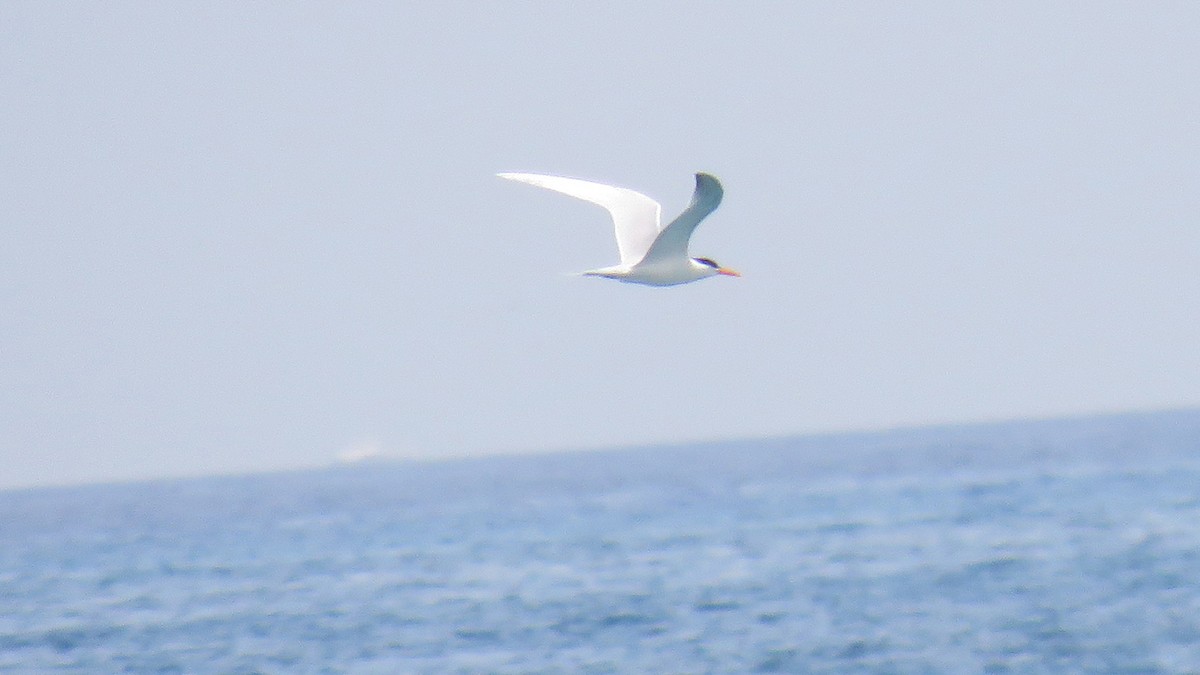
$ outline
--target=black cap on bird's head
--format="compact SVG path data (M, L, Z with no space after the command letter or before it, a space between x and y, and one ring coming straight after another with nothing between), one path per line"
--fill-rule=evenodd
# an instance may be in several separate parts
M714 269L719 274L731 276L741 276L739 272L726 268L724 268L714 261L707 258L691 258L696 262Z

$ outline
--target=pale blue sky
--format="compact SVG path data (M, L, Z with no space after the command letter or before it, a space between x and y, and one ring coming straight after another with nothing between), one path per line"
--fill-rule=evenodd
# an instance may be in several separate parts
M1200 3L792 3L50 3L0 3L0 487L324 465L349 448L372 446L390 454L433 457L684 441L1200 404ZM668 218L687 203L697 169L720 176L727 199L697 232L692 250L745 273L665 290L564 275L617 261L610 225L598 208L492 177L505 170L569 174L633 187L661 200Z

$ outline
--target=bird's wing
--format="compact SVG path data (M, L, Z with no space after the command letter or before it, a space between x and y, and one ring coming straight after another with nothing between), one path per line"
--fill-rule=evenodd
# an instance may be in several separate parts
M694 230L700 222L718 207L723 196L723 189L716 177L703 173L697 173L695 190L690 205L677 217L663 229L644 256L641 262L646 263L662 262L688 258L688 242Z
M609 211L614 222L616 238L622 265L631 266L642 259L659 234L660 206L656 201L636 191L578 179L547 175L518 173L499 173L498 177L526 183L558 192L602 206Z

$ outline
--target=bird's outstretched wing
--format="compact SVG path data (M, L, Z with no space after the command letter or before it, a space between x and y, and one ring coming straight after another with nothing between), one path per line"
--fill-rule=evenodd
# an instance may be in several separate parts
M578 179L547 175L520 173L498 173L500 177L552 190L599 205L608 210L614 223L616 238L622 266L632 266L641 260L659 235L660 205L652 199L636 191Z
M677 217L663 229L642 258L641 263L663 262L688 258L688 242L694 230L700 222L718 207L723 196L723 188L717 179L709 174L697 173L695 190L690 205Z

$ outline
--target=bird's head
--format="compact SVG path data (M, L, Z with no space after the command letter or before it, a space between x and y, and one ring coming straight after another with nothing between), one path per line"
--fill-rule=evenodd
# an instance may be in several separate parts
M692 258L692 262L711 269L713 275L723 275L741 277L740 273L734 270L720 266L719 264L712 260L707 258Z

